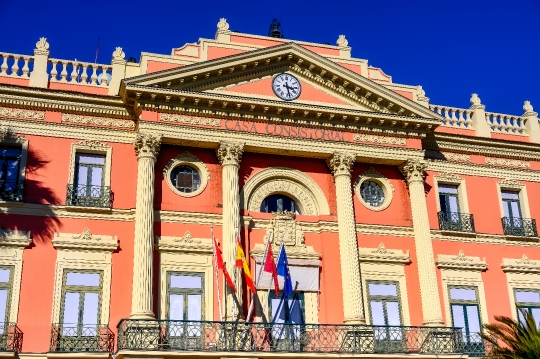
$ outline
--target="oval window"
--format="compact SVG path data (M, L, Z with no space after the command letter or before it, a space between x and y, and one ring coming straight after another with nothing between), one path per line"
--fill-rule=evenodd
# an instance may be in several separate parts
M201 178L198 172L194 168L184 165L176 167L171 171L171 181L175 188L179 191L185 193L191 193L199 189L201 185Z
M363 181L360 187L360 193L363 200L369 205L373 207L380 207L383 203L385 199L385 195L383 190L381 186L377 183L372 181Z

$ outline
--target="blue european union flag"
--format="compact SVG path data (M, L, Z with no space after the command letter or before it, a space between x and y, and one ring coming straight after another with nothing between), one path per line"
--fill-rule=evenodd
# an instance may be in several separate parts
M294 292L293 291L292 281L289 270L288 261L286 254L284 245L282 243L281 247L278 261L277 266L277 275L284 277L284 282L283 293L284 297L287 297Z

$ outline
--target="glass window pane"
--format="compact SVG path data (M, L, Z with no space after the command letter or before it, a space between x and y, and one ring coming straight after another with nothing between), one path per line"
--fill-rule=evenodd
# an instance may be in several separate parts
M540 308L531 308L531 311L537 325L538 327L540 324Z
M0 156L7 157L17 157L21 156L22 150L21 148L13 147L0 147Z
M83 166L79 166L77 170L77 182L76 184L80 186L86 186L88 178L87 179L88 173L88 167Z
M399 308L398 302L386 302L387 313L388 319L388 325L397 325L395 326L401 325L400 313Z
M457 194L458 194L458 188L457 186L447 185L439 185L439 193Z
M8 283L10 279L10 270L8 269L0 269L0 283Z
M9 320L6 317L6 313L8 302L8 291L7 289L3 289L1 290L0 291L0 321L5 321ZM1 325L0 328L2 327Z
M175 275L171 275L170 280L170 287L173 288L195 289L199 289L202 288L202 278L198 276L187 276Z
M99 301L99 293L84 293L83 316L83 325L94 325L99 323L98 315Z
M18 179L19 171L19 160L17 159L15 160L8 160L7 163L7 167L6 180L11 181L15 181Z
M475 306L468 306L466 307L468 323L469 333L476 333L480 332L480 323L479 319L478 306L474 305Z
M452 213L456 213L459 212L458 200L457 196L449 196L449 200L450 210Z
M272 321L276 323L281 323L285 322L286 318L286 311L284 307L285 302L281 299L280 298L276 299L274 297L271 301L272 315Z
M196 321L200 321L202 318L201 299L202 301L201 295L188 295L188 307L187 320Z
M100 286L100 275L97 273L68 273L66 280L66 285L89 286Z
M94 167L92 168L91 179L92 183L90 184L93 186L102 186L103 170L101 167Z
M473 289L455 288L451 288L450 291L450 298L453 300L476 300L476 291Z
M503 200L503 205L504 217L510 217L510 202L504 201Z
M452 310L453 326L456 327L461 328L465 328L465 320L463 306L459 305L452 305Z
M290 301L289 299L290 317L290 321L295 324L304 324L303 312L302 307L303 307L302 302L300 299L291 299Z
M105 155L89 154L77 154L76 157L76 162L79 163L96 164L101 165L105 164Z
M183 311L184 307L184 296L180 294L171 294L169 297L169 319L172 320L182 320L184 319L184 315Z
M540 292L524 291L516 291L516 302L533 303L540 303Z
M519 192L511 191L502 191L501 193L502 199L510 199L519 200Z
M372 318L372 322L373 321L372 325L386 325L383 308L383 303L379 301L370 301L370 306Z
M75 293L69 292L65 294L64 302L63 323L65 326L67 323L70 328L78 324L79 300L80 293Z
M513 218L521 218L520 210L519 207L519 203L517 202L510 202L511 212L512 212L511 215Z
M393 296L397 296L397 289L395 284L376 284L370 283L369 286L369 295L374 295Z
M522 311L518 309L518 319L520 323L525 324L525 319L522 312L520 312Z

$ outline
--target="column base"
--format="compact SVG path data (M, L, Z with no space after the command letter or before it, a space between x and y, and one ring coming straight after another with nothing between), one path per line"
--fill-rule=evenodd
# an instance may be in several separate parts
M155 316L153 312L151 311L146 311L142 312L134 312L130 314L130 319L155 319Z
M444 326L445 325L443 320L441 319L433 319L435 320L424 321L423 324L425 326L436 327L440 326Z
M364 325L366 324L366 320L363 318L358 318L356 319L346 319L344 320L344 324L349 325Z

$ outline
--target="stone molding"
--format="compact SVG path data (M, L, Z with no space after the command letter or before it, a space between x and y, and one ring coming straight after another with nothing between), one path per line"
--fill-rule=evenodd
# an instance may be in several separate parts
M136 154L139 159L146 157L151 158L155 163L161 142L161 136L154 135L145 133L138 133L136 138L133 144Z
M45 120L45 112L41 111L34 111L21 109L13 108L0 107L0 116L10 117L17 118L32 120Z
M88 228L85 228L81 234L59 233L55 233L54 238L52 241L54 248L59 249L93 250L107 251L112 252L118 248L118 241L117 237L105 235L93 235Z
M248 179L241 191L240 196L240 206L252 212L259 212L262 201L269 195L276 193L284 193L289 195L295 199L301 208L302 214L311 215L329 215L330 212L327 200L324 193L315 181L309 176L300 171L285 167L272 167L261 170Z
M371 166L367 171L363 172L357 179L354 184L354 190L360 203L370 210L375 211L382 211L386 209L390 205L393 198L394 187L389 180L377 171ZM372 181L380 185L384 192L385 198L382 204L378 207L374 207L365 202L361 195L360 190L361 184L365 181Z
M529 168L530 168L530 162L528 162L517 160L504 159L498 158L494 158L486 157L485 159L485 163L489 165L508 167Z
M507 258L503 258L501 267L503 271L508 272L525 273L536 274L540 274L540 261L536 260L530 260L526 254L523 254L522 259Z
M0 228L0 246L7 247L21 247L23 248L28 246L32 242L31 235L31 231L9 230Z
M456 184L458 185L464 183L464 179L454 174L446 172L442 172L435 175L434 178L437 182L446 183Z
M216 153L221 166L227 166L231 165L234 166L239 167L244 149L244 144L240 143L225 141L221 141Z
M165 181L171 191L180 196L188 198L195 197L203 192L211 178L210 173L206 165L197 157L185 150L184 152L176 156L167 163L163 170L163 174L165 178ZM186 165L195 169L199 174L201 181L199 188L193 192L185 193L178 190L173 184L171 180L171 174L173 169L182 165Z
M160 113L159 117L161 121L174 122L193 125L197 125L218 127L221 126L222 121L219 119L201 117L181 115L172 114L164 113Z
M515 180L511 179L503 179L505 180L498 181L498 184L501 189L507 189L518 190L518 191L524 188L526 186L525 185Z
M61 120L64 123L71 123L80 124L93 125L107 127L115 127L120 128L131 129L135 128L135 122L127 120L123 120L111 119L99 117L86 116L73 114L62 113Z
M327 164L330 169L335 177L344 176L351 176L352 169L356 160L355 156L351 154L347 153L338 152L334 152L331 158L327 160Z
M212 242L211 238L193 238L190 231L186 231L184 236L180 237L168 236L161 236L157 237L157 250L164 252L179 252L192 253L211 254L213 253Z
M426 157L435 158L435 159L451 161L460 162L465 162L470 163L471 161L471 156L466 154L462 154L449 152L444 152L429 150L428 150L424 153L426 153Z
M481 271L486 270L488 266L484 259L480 259L479 257L469 256L465 256L463 250L460 250L457 256L452 255L448 255L438 254L436 263L439 269L444 269L467 270L469 271L474 270Z
M382 241L378 247L379 248L367 248L359 247L359 258L360 262L369 262L388 263L405 265L411 262L409 251L405 252L401 250L393 249L391 250L386 248Z
M376 143L377 144L388 145L386 144L393 145L406 146L407 141L406 138L391 137L363 134L354 134L353 139L358 142Z
M70 166L69 174L68 179L68 184L73 184L76 176L75 172L76 166L76 153L84 153L105 154L105 166L103 174L104 176L103 181L105 186L110 186L111 179L112 159L112 147L105 143L99 141L86 139L75 142L71 145Z

